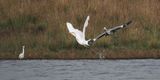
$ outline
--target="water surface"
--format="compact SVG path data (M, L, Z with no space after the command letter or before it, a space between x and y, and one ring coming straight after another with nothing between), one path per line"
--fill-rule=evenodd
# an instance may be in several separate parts
M145 60L1 60L0 63L0 80L160 80L160 60L157 60L147 59Z

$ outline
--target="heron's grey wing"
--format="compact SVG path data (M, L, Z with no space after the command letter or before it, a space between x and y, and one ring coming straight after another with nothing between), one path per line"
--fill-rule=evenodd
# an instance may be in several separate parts
M121 25L119 26L114 27L110 29L109 28L110 32L114 32L124 27L122 26L124 25Z
M132 21L128 21L128 22L122 25L114 27L110 29L110 32L114 32L122 28L124 28L128 26L128 25L132 23Z
M98 36L93 39L95 42L98 38L99 39L104 36L109 34L106 32L108 31L104 31L104 32L98 35Z
M101 38L102 37L110 34L110 32L115 32L115 31L128 26L131 22L132 24L132 21L128 21L128 22L122 25L118 26L115 27L104 31L104 32L100 34L95 38L92 40L96 41L96 40Z
M123 27L127 27L128 25L132 23L132 21L128 21L127 23L123 24Z
M119 26L117 26L113 28L106 30L102 33L100 34L95 38L93 39L95 40L100 39L102 37L110 34L110 32L114 32L122 27L123 25Z

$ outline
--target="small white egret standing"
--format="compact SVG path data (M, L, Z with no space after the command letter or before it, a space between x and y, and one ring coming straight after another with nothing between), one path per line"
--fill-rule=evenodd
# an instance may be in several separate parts
M24 50L25 46L22 46L22 53L19 54L19 59L23 59L24 57Z
M72 24L68 22L66 24L69 31L69 33L71 33L76 39L79 44L85 46L85 47L90 46L91 43L92 45L92 40L91 39L87 40L85 38L85 32L88 25L88 22L90 17L88 15L87 18L84 24L83 28L83 32L79 30L74 28Z

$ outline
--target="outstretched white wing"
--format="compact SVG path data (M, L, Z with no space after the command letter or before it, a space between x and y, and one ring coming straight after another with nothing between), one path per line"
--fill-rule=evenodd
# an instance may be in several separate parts
M83 39L85 39L85 35L86 27L88 26L88 22L90 17L88 15L87 17L84 24L83 29Z
M75 30L72 24L68 22L65 24L67 25L67 29L68 29L70 33L75 31Z
M69 31L69 33L71 33L74 37L78 38L82 38L83 37L83 33L79 30L74 28L72 24L68 22L66 24Z
M88 26L88 22L90 17L88 15L87 17L84 24L84 28L86 28Z

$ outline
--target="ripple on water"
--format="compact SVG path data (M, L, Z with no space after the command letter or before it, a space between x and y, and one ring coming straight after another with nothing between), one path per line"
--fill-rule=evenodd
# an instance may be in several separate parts
M133 80L159 80L160 78L160 60L147 59L145 60L1 60L0 63L0 76L1 80L107 80Z

